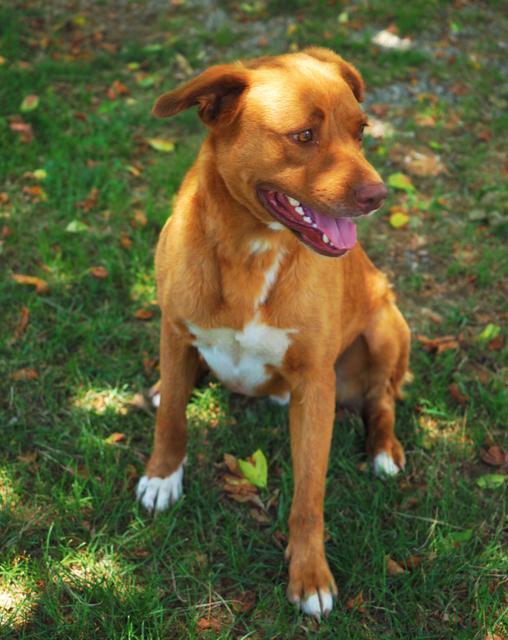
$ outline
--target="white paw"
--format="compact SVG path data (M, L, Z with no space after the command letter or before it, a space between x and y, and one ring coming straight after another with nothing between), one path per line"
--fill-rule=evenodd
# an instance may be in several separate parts
M279 395L270 395L269 398L271 401L279 405L283 406L288 404L290 399L290 393L291 392L287 391Z
M327 617L333 608L333 597L331 593L328 589L320 589L319 591L301 600L300 599L292 600L293 603L299 605L303 613L314 617L318 620L320 620L322 616Z
M390 454L384 451L382 451L376 455L373 461L373 466L375 475L379 477L386 476L394 476L398 474L399 468L394 461Z
M143 506L149 511L163 511L176 502L181 496L183 492L183 462L175 472L165 478L154 477L150 478L143 476L138 483L136 491L136 496Z

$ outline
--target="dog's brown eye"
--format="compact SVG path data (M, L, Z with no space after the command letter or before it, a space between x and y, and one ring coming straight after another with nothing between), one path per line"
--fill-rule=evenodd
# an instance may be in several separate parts
M305 143L309 142L313 140L313 133L312 129L307 129L292 135L294 139L294 140L301 143Z
M363 140L363 136L365 128L369 125L366 123L364 123L360 125L360 127L358 137L359 141Z

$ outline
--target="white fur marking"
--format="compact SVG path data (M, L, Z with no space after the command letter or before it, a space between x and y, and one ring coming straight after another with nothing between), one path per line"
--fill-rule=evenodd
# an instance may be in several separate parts
M263 305L266 301L271 289L277 278L281 262L285 252L280 251L275 257L273 262L269 269L265 273L265 280L262 287L261 292L258 298L255 303L256 309L259 305Z
M154 408L158 408L160 404L160 392L155 392L151 398L151 401L152 405Z
M188 328L196 338L194 344L217 377L234 391L248 395L252 395L258 387L269 380L265 365L270 365L276 367L280 366L290 343L290 334L296 330L290 329L280 329L261 323L257 315L240 331L227 328L206 329L187 323Z
M154 477L150 478L143 476L138 483L136 491L136 496L143 506L149 511L163 511L176 502L181 496L183 492L183 461L176 471L165 478Z
M259 239L252 240L249 245L253 256L263 252L267 251L271 249L271 243L267 240L263 238L257 238Z
M269 396L270 400L276 404L283 406L287 405L289 403L290 397L290 393L291 392L287 391L279 395L271 395Z
M284 225L281 224L277 222L272 222L268 224L268 226L269 228L274 231L281 231L285 229Z
M300 605L303 613L313 616L319 621L322 615L327 616L333 608L333 597L329 590L320 589L319 593L314 593L303 600Z
M374 470L375 476L394 476L398 474L399 470L393 459L389 453L383 451L375 456L373 463Z

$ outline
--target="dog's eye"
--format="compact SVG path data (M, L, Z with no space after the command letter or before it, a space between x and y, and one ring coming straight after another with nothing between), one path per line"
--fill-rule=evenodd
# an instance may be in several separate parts
M358 140L362 141L365 128L368 126L368 123L362 123L360 126L358 137Z
M307 143L312 141L313 139L313 133L312 129L307 129L302 131L301 131L292 135L293 139L298 142L301 143Z

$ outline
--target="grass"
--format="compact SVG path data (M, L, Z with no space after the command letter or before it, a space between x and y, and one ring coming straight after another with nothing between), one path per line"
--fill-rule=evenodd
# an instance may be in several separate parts
M506 70L495 43L507 35L508 23L501 3L466 5L460 10L445 2L402 2L349 3L347 22L336 19L343 8L324 2L226 4L226 21L212 33L197 26L196 10L183 5L159 11L151 32L134 2L121 17L105 2L79 14L42 10L40 3L11 3L0 11L0 102L1 250L2 354L0 359L2 446L0 453L0 634L2 638L105 639L229 638L478 639L506 637L504 588L508 569L502 531L506 515L505 492L476 485L478 476L501 472L481 462L482 447L506 444L506 337L478 339L489 324L501 328L506 318L506 162L503 146L506 123ZM286 569L282 553L292 486L285 410L232 395L212 380L205 380L189 404L190 448L184 500L154 520L139 510L132 493L151 445L153 415L138 396L157 380L158 312L154 303L153 250L179 184L196 153L204 132L192 111L163 124L149 117L154 97L186 75L174 57L179 52L197 71L212 62L276 51L312 43L335 47L359 66L370 84L367 110L394 124L395 134L382 140L366 137L366 152L384 176L408 169L403 159L412 148L439 152L448 170L436 177L412 175L415 192L393 191L385 212L361 225L360 236L373 260L390 275L415 336L457 336L457 348L430 354L416 338L411 356L415 380L398 410L398 431L408 453L408 470L395 482L375 482L365 466L362 429L356 416L344 415L337 422L330 465L326 503L328 557L341 591L333 614L320 625L299 615L285 600ZM250 506L229 501L222 489L220 462L226 452L245 458L260 447L269 460L269 484L261 497L268 507L266 522L259 522ZM416 43L410 54L376 51L369 37L392 22ZM421 561L415 569L392 577L386 571L385 555L402 563L413 555ZM12 280L12 273L44 278L50 289L44 296ZM33 141L24 144L11 127L15 115L33 126ZM388 224L389 206L403 208L411 219L398 231ZM170 155L153 150L146 141L154 137L172 138L177 145ZM40 96L37 110L20 114L20 102L30 93ZM107 95L116 80L130 93ZM28 309L28 325L16 334L24 308ZM440 42L444 57L437 57L427 42ZM91 276L91 267L106 268L106 278ZM44 168L44 181L26 174ZM146 322L134 317L141 308L149 313ZM128 21L127 34L116 28ZM433 126L418 124L425 116ZM453 382L461 395L449 391Z

